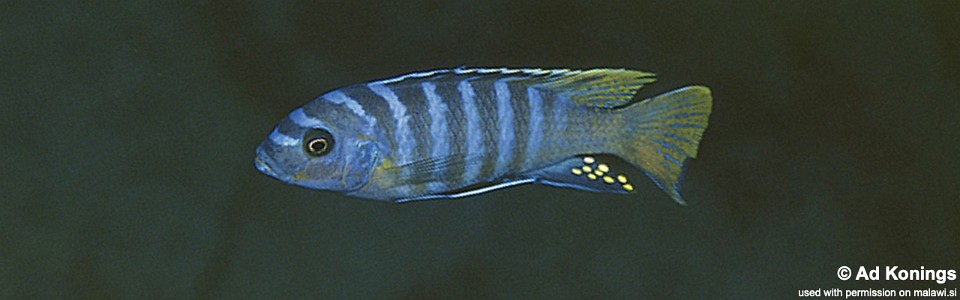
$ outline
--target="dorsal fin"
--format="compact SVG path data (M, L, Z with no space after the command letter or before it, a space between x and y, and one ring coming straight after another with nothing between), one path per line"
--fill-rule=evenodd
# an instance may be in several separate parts
M509 76L534 80L538 83L545 81L551 78L556 78L576 73L583 72L578 70L560 69L520 68L470 68L462 66L451 69L439 69L410 73L390 78L375 81L376 83L385 84L402 84L408 81L427 80L441 80L445 79L460 80L456 76L468 77L477 79L482 78L495 78L499 76Z
M637 90L645 85L655 81L655 74L640 71L621 69L592 69L580 71L570 71L563 75L552 78L540 85L568 99L577 104L605 108L619 107L630 102Z
M485 78L495 78L499 76L509 76L528 81L530 85L537 85L548 91L570 100L575 104L605 108L619 107L630 102L638 89L656 80L655 74L636 70L602 68L583 70L557 69L522 68L515 69L507 68L472 68L461 67L453 69L441 69L407 74L377 81L382 84L396 84L401 85L408 80L443 80L447 79L458 80L457 76L469 76L478 80Z

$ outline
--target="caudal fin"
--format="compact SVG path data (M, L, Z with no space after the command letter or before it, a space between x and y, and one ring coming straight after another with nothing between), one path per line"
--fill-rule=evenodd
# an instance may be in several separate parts
M631 105L623 108L626 124L620 156L632 164L640 168L664 191L680 204L685 204L679 192L684 165L687 159L696 157L699 143L707 126L712 106L712 98L709 88L702 86L688 86Z

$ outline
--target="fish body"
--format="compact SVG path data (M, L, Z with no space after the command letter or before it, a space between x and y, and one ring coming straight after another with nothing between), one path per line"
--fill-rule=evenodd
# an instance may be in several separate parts
M282 181L310 188L334 191L361 198L399 202L463 197L521 184L536 183L596 192L630 193L635 191L629 173L644 173L677 202L683 203L679 190L684 161L695 156L711 110L711 96L708 87L690 86L642 101L633 101L637 90L655 80L655 74L640 71L617 69L570 70L457 68L414 73L388 79L352 85L328 92L290 113L257 149L256 165L260 171Z

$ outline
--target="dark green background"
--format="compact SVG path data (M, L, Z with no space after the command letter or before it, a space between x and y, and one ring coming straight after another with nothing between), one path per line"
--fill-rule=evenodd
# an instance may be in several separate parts
M128 1L111 4L77 4L4 1L0 17L0 73L0 150L0 298L461 298L739 298L796 297L799 288L957 288L960 283L840 281L836 276L838 266L898 265L904 268L960 269L960 121L960 11L956 2L866 1L615 3L484 1L447 2L287 3L216 1ZM461 200L397 205L355 199L284 185L255 171L253 149L287 112L324 92L343 85L415 71L460 66L633 67L658 73L661 81L641 91L643 98L689 84L705 84L713 89L714 110L697 158L688 164L683 194L690 205L679 206L648 182L635 197L526 186Z

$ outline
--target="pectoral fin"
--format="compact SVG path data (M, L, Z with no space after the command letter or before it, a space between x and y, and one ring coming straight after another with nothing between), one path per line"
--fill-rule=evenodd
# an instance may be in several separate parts
M395 172L393 176L400 179L399 184L410 185L425 184L445 180L437 170L443 170L451 168L463 169L472 164L481 164L483 159L469 159L461 155L452 155L446 157L425 159L389 169L385 172ZM518 178L508 178L501 180L476 184L462 188L438 193L413 196L394 200L395 203L402 203L418 201L461 198L481 194L491 191L534 182L533 178L522 177Z
M398 178L400 184L420 184L435 181L444 180L441 177L443 172L438 172L438 170L445 170L451 168L463 168L470 164L481 162L478 160L469 160L460 155L451 155L446 157L430 158L415 161L403 165L390 167L383 171L393 178Z

